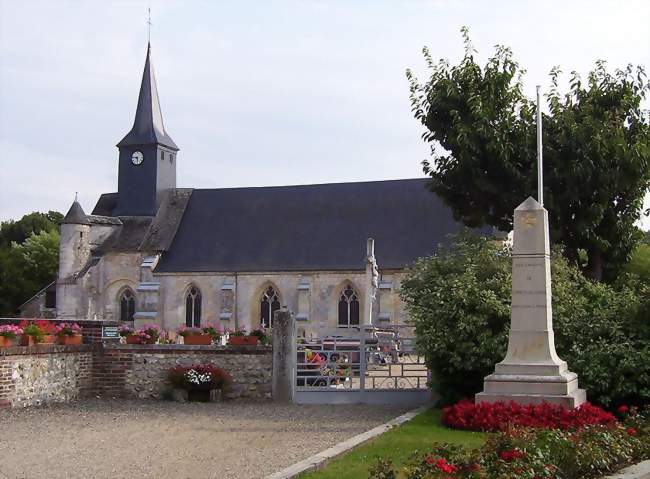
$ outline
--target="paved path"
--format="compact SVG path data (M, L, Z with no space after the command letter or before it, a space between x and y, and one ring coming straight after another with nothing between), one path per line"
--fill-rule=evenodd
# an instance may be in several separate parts
M271 403L249 403L231 402L206 404L153 401L92 400L50 407L0 411L0 478L22 479L41 478L57 479L126 478L179 478L248 479L260 478L295 463L350 437L370 429L404 412L404 408L375 406L281 406Z

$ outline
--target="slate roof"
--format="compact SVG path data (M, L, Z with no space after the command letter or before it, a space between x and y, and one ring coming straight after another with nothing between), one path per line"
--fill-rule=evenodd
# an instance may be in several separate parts
M65 216L61 222L61 224L72 224L91 225L86 215L76 198Z
M143 251L147 252L166 251L170 246L175 235L192 191L191 189L173 189L165 196L155 217L143 216L113 216L113 212L117 204L118 193L109 193L101 195L92 213L88 218L92 224L117 226L111 234L93 253L100 255L107 252L125 251Z
M462 227L453 220L451 212L436 195L426 189L426 179L401 180L276 187L213 189L194 189L170 248L162 257L155 272L240 272L338 270L359 270L364 268L367 237L375 238L375 252L380 269L400 269L419 258L433 253L438 244L448 242L448 235L459 231Z
M174 150L178 150L178 147L165 130L159 100L155 76L151 59L151 47L148 43L146 58L138 101L134 124L131 130L117 145L119 147L134 145L144 145L157 143L168 147Z
M118 193L105 193L101 195L92 212L91 215L102 216L112 216L112 213L116 206L117 205Z

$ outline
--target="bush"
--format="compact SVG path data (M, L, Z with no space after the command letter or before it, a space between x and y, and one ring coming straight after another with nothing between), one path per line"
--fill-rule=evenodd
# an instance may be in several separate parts
M443 409L442 423L452 428L479 431L503 431L515 426L532 428L555 429L579 429L589 425L602 424L612 424L617 421L614 415L588 403L583 404L577 408L570 409L564 406L545 403L537 405L521 405L514 402L507 403L501 402L475 404L469 401L462 401L454 405Z
M516 428L493 434L481 448L469 450L457 445L438 444L426 452L415 452L410 460L401 470L405 479L440 479L452 477L460 479L532 479L536 478L559 479L575 479L596 478L621 469L631 464L650 458L650 416L648 410L641 414L631 415L622 423L615 422L609 425L590 425L575 431L556 429L538 429ZM390 461L380 459L372 469L369 477L373 479L398 477Z
M401 294L416 329L416 344L433 374L431 386L440 396L443 404L451 404L482 391L483 377L494 372L494 364L503 360L507 348L511 294L511 251L499 243L482 238L462 234L450 248L441 248L435 256L419 260L402 283ZM594 282L584 277L578 269L569 265L559 251L554 251L552 264L553 312L556 348L560 357L568 362L570 369L578 374L581 386L587 389L589 400L609 408L625 403L642 404L650 400L650 287L631 276L624 276L614 285Z

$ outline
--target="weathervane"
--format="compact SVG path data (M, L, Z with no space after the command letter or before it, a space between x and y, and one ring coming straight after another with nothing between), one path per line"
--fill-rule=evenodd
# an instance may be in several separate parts
M543 166L542 145L542 120L540 96L541 85L536 85L537 99L537 162L538 176L537 180L538 186L538 201L541 206L543 206L543 171L542 164Z
M148 43L150 43L150 36L152 23L151 20L151 10L149 6L148 9L148 18L147 22L148 26Z

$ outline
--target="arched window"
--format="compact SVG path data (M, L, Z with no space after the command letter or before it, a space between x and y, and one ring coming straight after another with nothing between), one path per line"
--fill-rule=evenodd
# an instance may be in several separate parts
M135 305L135 296L130 288L126 288L121 294L119 299L120 305L120 321L134 321Z
M260 323L263 327L268 328L272 326L272 321L275 311L280 310L280 299L276 290L271 285L265 290L260 303L261 308Z
M191 286L188 291L186 297L186 327L199 327L201 320L201 295L199 290L195 286Z
M340 297L338 305L338 324L342 326L357 325L359 324L360 310L360 306L357 293L354 290L351 285L347 285L343 290Z

